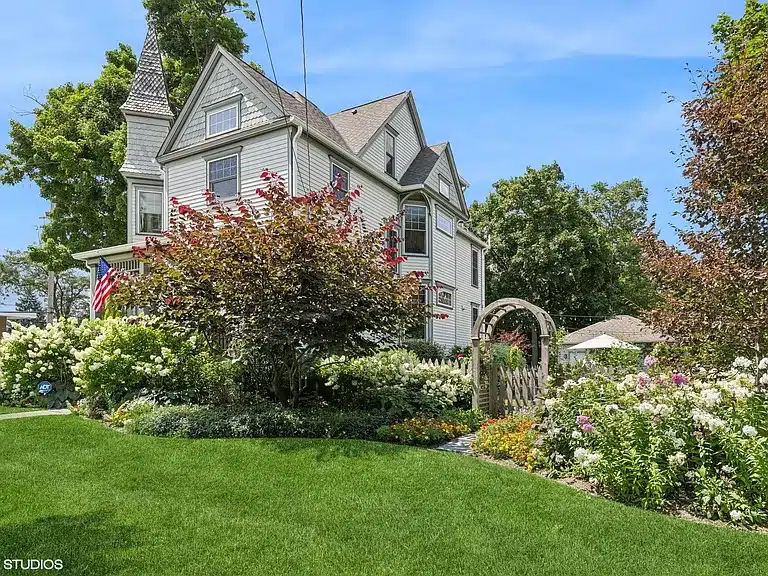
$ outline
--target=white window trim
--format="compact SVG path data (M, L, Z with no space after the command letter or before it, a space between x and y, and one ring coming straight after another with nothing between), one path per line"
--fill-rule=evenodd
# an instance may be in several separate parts
M470 283L473 288L479 288L481 283L481 271L482 267L481 260L481 251L477 247L473 246L471 247L470 270ZM472 273L472 260L475 253L477 253L478 271L477 285L473 282Z
M336 185L333 177L334 167L346 173L347 175L346 184L347 182L347 194L350 190L350 184L351 172L348 167L332 158L331 157L330 174L330 178L329 180L332 186Z
M444 177L442 175L438 175L438 193L445 198L450 199L450 194L451 186L449 181ZM444 188L440 185L443 183L447 186L447 194L444 194L442 190Z
M427 206L422 204L404 204L403 206L404 210L408 207L414 207L423 208L425 212L425 253L414 253L405 251L407 230L406 229L406 220L405 215L403 215L402 226L403 234L402 238L403 248L403 255L407 256L422 257L428 257L429 251L429 212Z
M455 289L444 286L438 289L436 294L435 301L435 305L442 308L453 310L455 302ZM451 296L451 304L450 306L440 303L440 294L443 292L449 293Z
M240 191L240 176L241 165L239 152L231 153L221 156L206 158L206 189L213 193L210 181L210 164L214 162L234 157L237 159L236 182L236 195L233 197L220 199L221 201L226 202L235 201Z
M436 213L435 223L436 229L443 233L452 238L454 237L455 224L455 220L451 217L446 215L443 211L438 209ZM440 217L447 219L451 222L451 231L449 232L440 227Z
M384 158L384 170L385 174L394 178L397 178L397 132L388 126L385 129L385 138L384 149L385 153ZM393 173L391 174L386 170L387 160L387 150L386 152L387 135L391 135L393 143L392 150L392 161Z
M206 139L219 137L219 136L233 132L240 129L241 123L241 113L240 100L238 99L233 102L228 102L218 106L205 110ZM209 119L211 115L231 108L236 109L236 126L233 128L213 134L210 133L210 124Z
M135 196L135 234L146 236L154 236L162 234L162 230L165 226L165 206L163 189L149 186L134 186ZM141 227L140 196L142 192L146 192L150 193L159 194L161 198L161 232L156 233L146 232L142 232Z

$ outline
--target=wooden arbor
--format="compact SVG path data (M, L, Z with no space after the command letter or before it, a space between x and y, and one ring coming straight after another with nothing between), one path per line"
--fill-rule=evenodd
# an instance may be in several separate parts
M491 366L481 367L481 353L490 350L494 343L494 331L500 320L508 313L515 310L525 310L534 316L537 324L532 331L532 367L536 382L534 387L537 396L545 392L549 368L549 342L556 329L551 316L541 308L522 299L514 298L504 298L491 303L482 310L472 329L473 408L478 408L494 416L504 415L508 384L503 372Z

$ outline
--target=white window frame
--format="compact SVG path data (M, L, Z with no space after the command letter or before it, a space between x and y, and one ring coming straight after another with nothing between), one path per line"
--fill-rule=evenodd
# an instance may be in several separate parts
M436 210L436 215L435 224L437 229L448 236L453 237L454 233L455 222L453 218L446 215L440 210ZM441 225L441 218L445 220L450 222L450 230L445 230Z
M450 194L451 186L449 181L441 175L438 175L438 186L440 195L446 198L450 198ZM443 191L444 185L446 190L445 192Z
M215 193L211 187L210 176L210 165L211 163L235 157L237 162L236 177L236 193L233 197L221 198L219 199L223 201L234 201L237 197L240 190L240 153L230 153L222 156L206 159L206 189L215 194Z
M346 173L346 185L347 189L343 191L345 196L349 193L350 181L351 172L346 166L334 160L331 160L330 173L330 180L331 186L335 186L336 183L334 177L334 168Z
M205 111L206 138L214 138L240 129L241 123L241 115L240 102L239 99L234 102L229 102L209 109ZM230 109L236 109L236 127L212 134L211 132L210 117L215 114Z
M143 235L157 235L162 234L162 231L165 224L165 210L163 189L150 187L143 186L135 186L135 202L136 224L136 234ZM161 214L160 212L161 222L161 230L158 232L147 232L142 230L141 213L141 194L143 193L156 194L160 196Z
M454 289L443 286L437 290L435 301L435 304L440 307L453 310L454 306L454 301L455 293ZM447 305L440 302L440 298L441 294L450 294L451 304Z
M410 207L415 207L424 210L425 218L425 228L424 232L425 236L425 253L407 252L406 249L407 244L406 239L408 231L406 227L406 217L404 213L402 222L403 236L402 240L403 244L403 254L407 256L427 257L429 252L429 212L426 205L420 204L404 204L402 208L406 209ZM418 230L414 229L412 230L416 231Z
M481 252L478 247L473 246L471 247L470 270L470 282L472 287L476 288L480 288L481 266ZM477 254L477 283L474 282L473 274L474 270L474 255Z
M397 145L396 141L397 139L397 133L388 126L385 130L385 138L384 149L385 153L384 158L384 170L386 174L394 178L397 178L397 167L396 163ZM387 170L387 140L388 136L392 136L392 173L390 174Z

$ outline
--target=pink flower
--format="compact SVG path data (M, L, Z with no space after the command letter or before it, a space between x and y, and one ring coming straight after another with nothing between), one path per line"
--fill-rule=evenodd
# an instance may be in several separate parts
M658 359L655 357L651 355L646 355L644 359L644 365L646 369L650 368L654 366L658 363Z
M594 430L594 426L590 423L586 423L581 426L582 433L583 432L587 433L595 431Z
M682 385L687 383L688 381L687 377L681 373L675 373L672 378L673 383L678 386Z
M646 386L650 383L650 378L647 373L642 372L638 374L638 382L639 386L645 387Z

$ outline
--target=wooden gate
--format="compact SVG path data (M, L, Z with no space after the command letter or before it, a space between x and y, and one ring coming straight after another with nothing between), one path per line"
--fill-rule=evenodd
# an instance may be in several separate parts
M478 408L493 416L500 416L512 410L533 406L545 393L548 379L549 349L549 341L555 330L554 322L546 311L522 299L506 298L494 302L484 308L473 325L472 338L473 408ZM490 353L495 342L494 333L499 322L505 315L514 310L524 310L530 313L536 321L531 340L532 348L531 366L513 370L506 367L490 365Z

